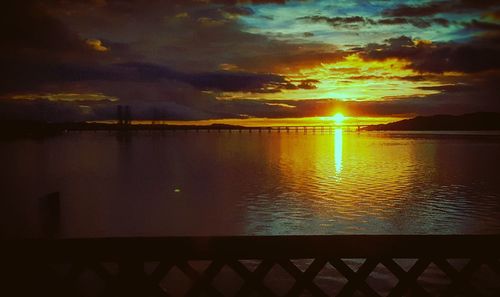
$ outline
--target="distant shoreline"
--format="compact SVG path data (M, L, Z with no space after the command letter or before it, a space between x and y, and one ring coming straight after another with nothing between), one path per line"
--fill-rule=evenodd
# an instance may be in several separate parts
M500 113L492 112L479 112L455 116L451 115L420 116L411 119L407 119L386 124L368 125L361 126L353 125L341 125L335 126L331 125L317 126L304 125L294 126L287 125L279 126L261 126L259 127L227 124L193 125L153 124L131 124L127 125L112 123L98 123L86 122L64 123L51 123L32 121L0 121L0 139L23 137L47 137L59 135L66 131L125 131L148 130L272 130L292 130L296 127L308 127L313 130L313 127L334 128L349 127L361 131L491 131L500 130Z
M500 130L500 113L494 112L479 112L475 113L470 113L456 116L454 115L445 115L421 116L386 124L370 125L362 128L363 131L489 131Z

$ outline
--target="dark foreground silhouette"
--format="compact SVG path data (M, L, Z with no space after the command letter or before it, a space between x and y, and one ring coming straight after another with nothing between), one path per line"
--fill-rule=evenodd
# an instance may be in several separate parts
M2 247L3 291L15 293L8 296L475 296L500 296L500 239L497 235L338 235L334 236L259 236L203 237L128 238L74 239L25 239L0 241Z
M457 131L493 130L500 130L500 113L490 112L479 112L477 113L471 113L457 116L451 115L420 116L414 118L386 124L374 125L364 127L363 130L370 131L396 130L423 131L450 130Z

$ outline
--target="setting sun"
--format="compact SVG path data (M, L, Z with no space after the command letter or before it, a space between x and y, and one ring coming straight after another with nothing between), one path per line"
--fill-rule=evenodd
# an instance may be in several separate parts
M333 117L332 115L332 120L334 120L336 124L340 124L347 118L341 113L336 113Z

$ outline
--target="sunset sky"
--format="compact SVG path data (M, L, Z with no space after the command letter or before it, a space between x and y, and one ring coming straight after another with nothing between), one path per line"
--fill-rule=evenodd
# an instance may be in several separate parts
M104 0L82 1L11 1L3 6L0 20L1 42L0 119L26 119L50 121L114 120L117 105L130 105L134 119L197 120L214 121L272 118L271 123L287 118L327 117L339 112L352 117L406 117L444 113L453 114L481 111L500 111L500 2L487 0L421 1L366 0L352 1L265 1L196 0L188 1Z

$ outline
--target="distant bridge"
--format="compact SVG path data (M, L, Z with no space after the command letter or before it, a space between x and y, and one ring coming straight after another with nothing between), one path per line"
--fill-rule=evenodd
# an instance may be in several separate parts
M153 124L88 124L86 125L78 125L68 127L64 130L68 132L75 131L173 131L171 132L179 131L210 132L221 132L225 131L230 133L235 132L240 133L244 132L251 133L269 133L273 132L282 133L300 132L305 133L331 133L337 129L341 129L344 131L360 131L368 125L304 125L282 126L237 126L220 124L208 125L175 125Z

